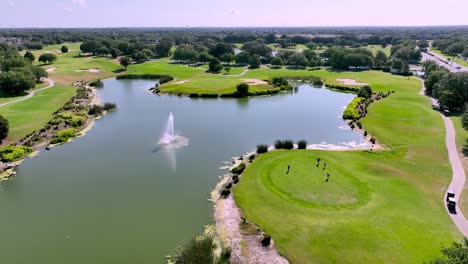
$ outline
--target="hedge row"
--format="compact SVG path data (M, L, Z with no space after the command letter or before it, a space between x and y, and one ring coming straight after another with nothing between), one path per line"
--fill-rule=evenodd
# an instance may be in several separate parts
M120 75L115 78L120 79L153 79L151 80L157 79L159 80L159 84L163 84L173 80L175 79L172 76L160 74L123 74L125 75Z
M355 120L360 118L361 117L357 109L357 107L365 98L360 97L356 97L350 102L346 108L343 113L343 119L351 119Z
M329 84L326 84L326 87L333 89L344 91L358 92L361 88L359 87L345 86Z
M193 93L189 94L189 97L194 98L215 98L219 97L228 98L236 98L238 97L236 93L217 94L203 93ZM275 89L273 90L269 90L250 92L249 91L248 96L254 96L271 95L279 93L282 89Z

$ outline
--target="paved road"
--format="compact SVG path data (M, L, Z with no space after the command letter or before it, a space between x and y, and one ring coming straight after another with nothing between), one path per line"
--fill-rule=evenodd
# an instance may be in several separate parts
M468 237L468 222L459 207L458 202L463 190L465 179L466 178L464 168L461 161L456 144L455 130L451 119L442 114L440 114L444 122L445 127L446 131L446 146L449 158L450 163L452 168L452 179L448 187L447 191L450 190L455 193L455 198L457 201L456 210L456 214L450 213L447 206L445 201L446 195L444 195L443 203L445 208L447 212L458 228L462 232L464 236ZM425 96L425 88L423 80L421 80L423 86L420 94ZM437 105L437 101L433 98L431 98L433 105Z
M450 61L445 57L441 55L428 50L428 52L422 52L422 61L434 61L441 66L442 66L453 72L468 72L468 67L463 66L458 64L458 63L451 61ZM460 68L460 69L457 68L461 67Z
M16 100L15 100L1 104L0 103L0 107L6 106L7 105L15 103L29 99L34 96L35 93L48 89L54 87L55 84L53 80L47 78L43 80L49 83L49 85L48 86L43 88L32 91L25 96Z

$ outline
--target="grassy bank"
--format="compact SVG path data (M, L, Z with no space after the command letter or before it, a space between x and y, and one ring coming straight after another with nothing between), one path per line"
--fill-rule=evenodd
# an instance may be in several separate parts
M455 129L456 139L457 149L458 147L460 157L464 157L462 159L463 166L465 169L465 175L468 175L468 158L464 156L463 151L464 146L467 144L466 141L468 138L468 133L462 126L461 121L461 117L457 116L452 116L451 119L453 123ZM462 211L464 215L468 215L468 195L465 190L463 195L460 197L459 204L460 208Z
M465 60L458 57L442 53L440 50L435 49L431 49L433 52L443 56L447 58L450 58L450 60L455 62L463 66L468 67L468 61Z
M414 78L409 79L371 71L367 72L342 72L339 77L350 78L369 83L376 91L396 90L395 95L370 105L368 115L361 121L367 130L391 149L383 151L372 151L334 152L302 150L272 152L259 157L246 171L239 184L234 191L236 201L248 219L259 225L274 238L279 251L295 263L306 263L310 261L321 263L418 263L438 255L441 243L447 245L452 241L461 238L458 230L447 215L442 201L445 189L452 177L445 148L444 127L439 114L431 109L427 98L419 95L420 81ZM328 167L324 171L316 170L317 156L326 161ZM326 79L334 78L338 73L320 71L318 75ZM331 174L330 181L325 184L325 171ZM291 174L285 175L286 165L291 165Z

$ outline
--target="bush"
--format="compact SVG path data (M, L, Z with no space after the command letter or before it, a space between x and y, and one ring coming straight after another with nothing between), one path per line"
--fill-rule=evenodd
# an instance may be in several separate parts
M0 142L1 144L2 140L6 138L8 134L9 130L9 124L8 120L1 115L0 116Z
M289 84L287 79L284 77L273 77L272 81L273 85L280 87L284 85L288 85Z
M271 236L267 234L264 234L264 236L262 240L261 239L261 244L266 247L267 246L269 246L271 242Z
M284 148L284 144L283 141L280 140L276 140L274 145L275 149L282 149Z
M372 95L372 91L371 87L366 85L366 86L361 87L357 94L358 97L362 97L367 99L371 97Z
M241 83L237 85L236 89L236 93L237 97L246 97L249 93L249 85L245 83Z
M120 75L115 78L118 79L142 79L159 80L159 83L162 84L166 83L175 79L173 77L168 75L154 74L123 74L125 75Z
M300 140L298 143L298 149L306 149L307 145L307 142L304 140Z
M103 87L104 85L104 84L99 78L98 80L91 82L89 85L93 87Z
M115 103L106 102L105 104L104 102L103 109L103 110L108 111L116 109L117 107Z
M74 128L70 128L68 129L62 130L58 132L56 136L52 139L51 143L54 144L66 143L70 139L76 137L76 131Z
M218 58L214 58L210 60L209 65L209 70L213 72L220 72L223 68L222 64L221 63Z
M360 89L361 88L349 86L345 86L329 84L325 84L327 88L338 90L345 91L358 92Z
M257 146L257 151L255 151L259 154L265 153L268 152L268 146L264 144L261 144Z
M88 114L91 115L97 116L102 114L103 110L103 107L99 105L94 105L89 109Z
M78 116L74 115L70 117L72 118L66 120L66 123L71 126L76 128L79 127L83 126L86 122L86 119L84 117L80 116Z
M214 249L214 245L213 238L209 237L202 238L196 238L192 239L189 243L185 245L175 258L175 264L204 263L213 263L214 257L213 251Z
M239 174L237 175L243 174L241 173L245 170L246 166L245 163L241 163L241 164L231 170L232 173L235 174Z
M283 148L289 150L294 148L294 145L292 140L286 140L284 141L283 142Z
M28 154L32 152L32 148L31 148L27 146L16 146L10 145L0 149L0 160L4 162L9 162L20 159L24 157Z
M346 108L343 113L343 119L351 119L356 120L360 118L361 116L358 111L357 108L358 105L365 99L361 97L356 97L350 102Z

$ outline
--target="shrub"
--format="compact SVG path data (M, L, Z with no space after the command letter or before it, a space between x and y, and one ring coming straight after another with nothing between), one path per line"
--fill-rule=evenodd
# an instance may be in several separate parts
M269 246L271 242L271 236L267 234L264 234L262 241L261 239L261 244L266 247L267 246Z
M284 148L284 144L283 141L279 140L276 140L274 146L276 149L282 149Z
M370 140L371 143L374 144L376 143L376 140L373 136Z
M86 123L86 119L84 117L80 116L79 116L74 115L70 117L72 118L66 120L66 123L71 126L77 128L75 127L80 127L84 125Z
M125 75L120 75L115 78L118 79L142 79L159 80L159 83L162 84L173 80L174 79L172 76L159 74L123 74Z
M357 127L360 129L362 129L362 125L360 121L359 121L357 122L356 123Z
M246 97L248 95L249 91L249 85L245 83L241 83L237 85L236 89L236 93L237 97Z
M70 128L68 129L62 130L58 132L56 136L52 139L51 143L54 144L66 143L70 139L76 137L76 131L74 128Z
M268 146L264 144L261 144L257 146L257 153L260 154L268 152Z
M365 137L369 134L368 133L367 131L364 131L364 135Z
M116 109L117 107L115 103L106 102L105 104L104 102L103 109L103 110L108 111Z
M0 142L1 144L2 140L6 138L8 134L9 130L9 124L8 120L1 115L0 116Z
M366 86L361 87L357 94L358 97L369 98L372 96L372 91L371 87L366 85Z
M356 87L348 86L335 85L331 84L326 84L326 88L327 86L328 88L338 90L345 91L358 92L360 88Z
M104 83L100 80L102 79L98 79L98 80L91 82L89 85L93 87L103 87L104 85Z
M350 102L346 108L343 113L343 119L351 119L356 120L360 118L361 116L357 110L357 106L365 99L361 97L356 97Z
M238 175L242 173L245 169L246 167L245 163L241 163L241 164L231 170L232 173L234 174L238 174Z
M0 160L4 162L9 162L20 159L24 157L28 154L32 152L32 148L31 148L27 146L16 146L10 145L0 149Z
M253 154L249 156L249 161L252 162L255 158L256 157L255 154Z
M284 85L288 85L289 84L287 79L284 77L273 77L272 82L274 85L280 87Z
M208 236L209 237L198 238L194 238L180 250L175 258L174 263L180 264L197 263L212 263L215 257L213 252L214 248L213 238Z
M231 191L228 189L224 189L221 193L221 197L226 198L230 195Z
M298 143L298 149L306 149L307 145L307 142L304 140L300 140Z
M103 107L99 105L94 105L89 109L88 114L91 115L97 116L102 114L103 110Z
M292 140L286 140L284 141L283 142L283 148L289 150L294 148L294 145Z

